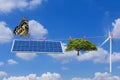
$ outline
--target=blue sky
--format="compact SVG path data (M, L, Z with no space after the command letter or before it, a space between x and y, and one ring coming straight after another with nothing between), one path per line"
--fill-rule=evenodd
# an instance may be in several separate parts
M118 0L113 1L107 0L71 0L8 0L1 0L0 3L0 79L3 80L107 80L105 79L110 80L108 79L115 80L120 80L120 46L119 40L120 42L120 8L119 10L120 4L119 6L120 1ZM49 40L60 41L62 41L63 49L65 49L65 48L70 36L73 38L83 38L83 36L86 36L87 40L89 40L96 44L98 47L98 51L86 52L80 54L82 55L78 56L77 56L75 51L68 52L64 52L64 54L41 54L31 53L33 54L27 53L11 53L12 40L15 39L22 39L18 37L20 36L15 36L12 32L14 29L20 22L23 16L27 18L29 23L30 30L29 32L31 36L32 39L40 39L40 40L45 38ZM102 42L108 37L108 33L109 29L113 35L113 52L112 56L113 62L113 69L111 75L109 72L109 40L104 46L100 47L99 47ZM88 38L90 37L94 37L97 36L106 36L102 38Z

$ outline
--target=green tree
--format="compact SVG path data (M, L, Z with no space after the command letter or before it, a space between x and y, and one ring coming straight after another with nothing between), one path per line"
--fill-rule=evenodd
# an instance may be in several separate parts
M97 49L96 45L91 42L87 40L81 39L72 39L74 40L70 40L67 45L66 51L69 51L76 50L77 52L78 57L79 55L80 50L84 51L88 51L97 50Z

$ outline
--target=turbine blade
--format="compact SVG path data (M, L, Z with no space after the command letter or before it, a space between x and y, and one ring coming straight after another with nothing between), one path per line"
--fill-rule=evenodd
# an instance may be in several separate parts
M100 46L101 47L109 40L109 36Z

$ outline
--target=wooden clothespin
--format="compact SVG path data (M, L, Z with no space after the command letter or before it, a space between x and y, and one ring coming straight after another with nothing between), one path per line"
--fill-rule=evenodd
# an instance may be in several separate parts
M73 37L69 36L69 40L72 40L72 38Z
M46 37L44 37L43 39L44 43L46 41Z
M86 36L84 34L83 39L86 40Z
M32 41L32 38L30 36L29 40Z
M32 38L30 36L28 37L31 42L32 40Z
M110 36L111 36L112 39L114 36L112 32Z

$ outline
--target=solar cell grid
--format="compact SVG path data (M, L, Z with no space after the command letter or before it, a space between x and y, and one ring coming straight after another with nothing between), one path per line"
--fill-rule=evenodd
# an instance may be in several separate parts
M62 53L62 47L60 42L48 41L36 41L22 40L14 40L12 47L11 51L12 49L12 52L31 52L44 53L44 52L47 53Z

